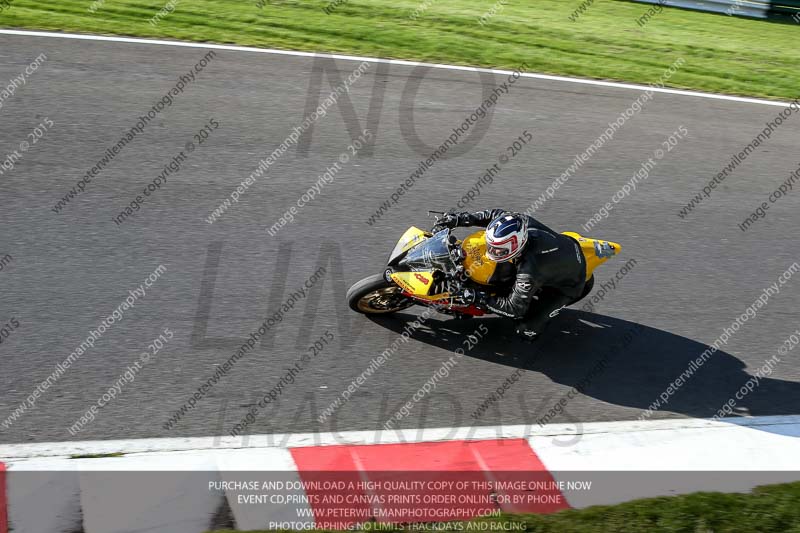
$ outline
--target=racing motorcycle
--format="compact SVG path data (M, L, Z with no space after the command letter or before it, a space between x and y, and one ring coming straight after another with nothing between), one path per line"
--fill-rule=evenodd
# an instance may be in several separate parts
M347 292L348 305L354 311L366 314L385 314L397 312L415 305L434 307L440 312L460 318L467 318L483 315L487 313L473 304L464 302L457 296L466 288L478 289L493 295L508 288L493 286L489 283L497 264L486 256L485 230L481 229L460 240L447 228L434 232L412 226L403 234L390 254L387 263L387 267L383 273L370 276L354 284ZM584 237L574 232L562 232L578 241L586 260L587 280L583 293L570 304L576 303L589 294L593 287L594 281L593 271L600 265L621 251L621 246L614 242ZM431 211L432 214L441 215L445 213Z

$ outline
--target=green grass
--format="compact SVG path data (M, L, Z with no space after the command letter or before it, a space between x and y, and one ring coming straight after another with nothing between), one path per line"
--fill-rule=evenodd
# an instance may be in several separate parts
M599 506L578 510L569 510L547 515L509 515L488 519L481 519L476 522L499 522L507 524L505 531L515 532L556 533L722 533L765 532L800 533L800 482L759 487L749 494L702 493L639 500L612 506ZM449 531L470 531L465 523L463 528L453 526ZM389 529L381 527L375 532L404 531L401 529ZM492 530L485 526L471 528L475 532ZM424 528L410 531L425 531Z
M147 23L165 4L167 0L106 0L93 15L88 10L92 0L12 0L11 6L0 13L0 26L7 27L152 37L313 51L325 51L511 69L525 62L535 72L646 83L655 81L680 56L687 62L668 82L669 86L760 97L794 99L800 95L800 47L796 46L800 25L771 23L667 8L641 29L635 20L648 9L648 5L612 0L598 0L574 23L567 18L580 3L576 0L511 0L482 27L477 20L493 7L496 0L347 0L328 15L323 10L326 0L274 0L259 10L255 0L180 0L174 11L154 27ZM424 1L430 5L415 21L408 18Z
M71 455L69 459L77 459L98 458L104 458L121 457L125 455L123 452L111 452L113 453L91 454L79 454Z

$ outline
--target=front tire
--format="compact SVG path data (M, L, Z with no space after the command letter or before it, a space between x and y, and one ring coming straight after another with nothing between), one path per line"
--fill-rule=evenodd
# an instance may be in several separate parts
M378 274L366 278L356 283L348 290L346 295L349 307L354 311L364 314L384 314L393 313L407 308L414 305L413 301L402 295L402 289L387 281L383 274Z

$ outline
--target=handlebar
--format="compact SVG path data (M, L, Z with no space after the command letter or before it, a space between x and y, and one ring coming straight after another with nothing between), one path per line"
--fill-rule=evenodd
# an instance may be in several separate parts
M435 215L435 221L431 229L431 232L435 233L436 231L435 230L437 226L442 218L442 216L446 214L445 212L441 211L428 210L428 216Z

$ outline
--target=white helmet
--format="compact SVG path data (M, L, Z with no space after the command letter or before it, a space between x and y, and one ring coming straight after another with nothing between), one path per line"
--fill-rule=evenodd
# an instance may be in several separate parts
M517 214L505 214L493 220L488 226L485 232L485 238L487 245L486 255L495 262L504 262L512 259L521 253L527 241L528 236L527 217Z

